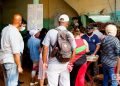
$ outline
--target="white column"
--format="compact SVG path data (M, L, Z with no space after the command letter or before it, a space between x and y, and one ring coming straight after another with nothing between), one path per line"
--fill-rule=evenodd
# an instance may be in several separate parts
M39 4L40 0L33 0L33 4Z

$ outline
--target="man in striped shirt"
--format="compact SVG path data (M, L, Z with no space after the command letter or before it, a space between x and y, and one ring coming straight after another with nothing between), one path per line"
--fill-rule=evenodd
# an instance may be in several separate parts
M115 75L115 68L117 64L118 58L120 55L120 43L116 36L117 31L117 27L114 25L110 24L106 26L105 30L107 35L106 36L102 41L101 46L101 59L103 70L104 78L103 82L103 86L108 86L108 81L110 78L111 83L110 81L111 86L117 86L118 84L114 75Z

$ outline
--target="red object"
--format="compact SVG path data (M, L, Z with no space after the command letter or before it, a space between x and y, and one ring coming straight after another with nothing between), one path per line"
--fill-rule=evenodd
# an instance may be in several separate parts
M89 73L90 72L86 72L86 74L88 77L90 81L90 85L93 86L94 82L93 78L92 77ZM87 67L89 67L89 65L93 62L88 61L87 63Z
M87 68L87 63L84 63L79 70L76 78L75 85L76 86L84 86L85 82L85 75Z
M73 68L72 72L70 73L71 75L70 74L71 78L71 86L84 86L85 82L85 75L87 68L87 63L85 59L84 61L81 59L86 57L84 56L82 56L86 53L86 49L82 51L77 54L76 55L74 59L71 61L75 63L72 64L74 65ZM81 37L80 39L76 39L77 48L82 46L85 45L83 40Z
M75 59L74 57L71 62L74 62L78 59L84 54L86 53L86 50L83 51L75 55ZM75 39L77 46L77 48L81 46L85 45L82 38L78 39Z

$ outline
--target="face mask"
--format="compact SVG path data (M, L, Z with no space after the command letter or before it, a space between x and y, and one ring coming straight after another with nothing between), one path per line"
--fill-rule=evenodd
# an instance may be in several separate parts
M79 24L77 23L75 23L75 26L79 26Z
M25 29L25 27L21 27L20 31L24 31Z

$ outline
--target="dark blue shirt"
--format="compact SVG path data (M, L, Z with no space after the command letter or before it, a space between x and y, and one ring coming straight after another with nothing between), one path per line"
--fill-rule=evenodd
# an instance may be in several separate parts
M86 34L81 37L86 40L88 42L90 53L93 54L96 48L96 45L99 44L100 44L100 40L97 35L93 34L94 35L89 36Z

